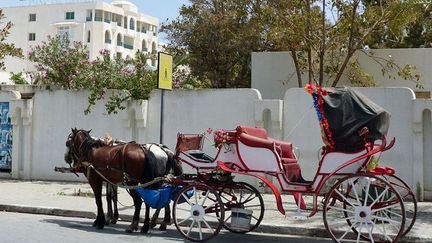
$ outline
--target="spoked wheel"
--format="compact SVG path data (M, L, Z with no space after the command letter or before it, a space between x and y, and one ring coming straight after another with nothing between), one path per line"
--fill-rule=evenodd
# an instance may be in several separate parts
M173 205L173 219L176 227L181 234L186 238L192 241L206 241L217 235L222 227L224 220L224 210L221 198L220 197L215 190L208 186L203 184L197 184L184 187L178 194Z
M399 194L390 183L383 179L373 175L365 174L356 174L342 179L334 185L327 195L324 203L323 214L323 218L326 229L331 237L337 242L347 242L365 240L372 242L394 242L401 237L404 231L405 219L405 212L403 200Z
M387 180L400 195L403 201L405 210L405 217L406 219L404 229L402 236L404 236L410 231L414 224L416 219L417 209L417 201L414 193L408 184L398 177L394 175L389 175L391 176L384 176L385 180Z
M256 188L249 184L244 182L238 182L229 187L222 187L219 192L221 198L224 205L225 217L223 227L228 230L235 233L246 233L252 231L258 227L262 220L264 215L264 202L262 197L260 193ZM248 219L250 215L250 223L247 225L236 225L237 218L245 218L245 215ZM246 215L243 213L247 213Z

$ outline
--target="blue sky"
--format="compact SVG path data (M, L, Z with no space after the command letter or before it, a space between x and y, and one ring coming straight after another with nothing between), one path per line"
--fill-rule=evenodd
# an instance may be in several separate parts
M179 8L184 4L188 4L190 0L128 0L138 6L139 11L149 15L155 16L155 17L159 18L160 23L166 22L166 19L172 20L176 18L179 14ZM24 1L14 0L0 0L0 7L4 7L22 5ZM43 2L44 0L38 0L33 0L33 2ZM46 0L44 2L55 2L55 0ZM161 41L164 41L164 36L160 35ZM110 0L102 0L108 3L113 2ZM64 2L68 0L58 0L58 2Z

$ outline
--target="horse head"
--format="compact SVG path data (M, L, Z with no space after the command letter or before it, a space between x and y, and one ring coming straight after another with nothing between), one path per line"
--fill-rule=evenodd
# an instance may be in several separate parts
M77 163L81 162L80 159L83 155L81 149L82 149L82 145L86 139L90 137L90 131L92 130L86 131L81 129L79 130L75 128L71 128L72 131L68 136L66 143L66 151L64 156L65 162L69 164L73 168Z

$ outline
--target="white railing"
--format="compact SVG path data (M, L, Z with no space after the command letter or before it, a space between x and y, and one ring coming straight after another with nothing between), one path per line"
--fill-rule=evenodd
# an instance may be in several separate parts
M43 5L52 4L71 3L80 3L97 2L101 0L20 0L20 2L16 5L21 6L26 6Z

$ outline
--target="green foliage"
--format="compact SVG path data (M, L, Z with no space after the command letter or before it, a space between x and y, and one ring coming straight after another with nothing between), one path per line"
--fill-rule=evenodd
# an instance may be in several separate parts
M308 74L307 82L336 86L344 75L348 75L353 82L360 85L369 85L373 83L372 76L353 68L356 51L363 49L376 34L385 30L389 33L400 33L403 29L412 24L419 18L419 6L416 1L384 0L282 0L211 0L207 1L191 0L191 5L180 8L180 17L173 21L162 26L162 30L167 34L170 42L168 48L173 53L187 54L191 57L188 61L191 73L204 83L216 88L233 87L248 87L250 78L250 52L255 51L289 51L293 58L299 86L303 86L304 82L302 76ZM397 66L385 70L393 70L395 74L404 73ZM411 75L402 75L404 79Z
M17 73L13 73L12 71L11 75L10 80L14 81L15 84L27 84L27 82L23 76L22 72Z
M372 48L428 48L432 47L432 2L422 1L412 1L417 3L411 7L412 11L408 12L405 10L400 11L399 16L405 16L401 19L396 17L396 21L389 23L374 33L367 39L366 44ZM364 3L371 7L377 7L378 2L369 0ZM402 21L405 19L411 19L416 19L407 23ZM405 15L411 15L409 18Z
M5 24L3 28L0 28L0 69L4 70L5 66L4 59L7 56L22 57L22 51L20 48L16 48L14 44L12 43L5 43L5 41L10 32L9 31L12 27L13 26L11 22L10 21ZM0 9L0 20L4 19L6 17L5 16L2 9Z
M180 16L175 20L162 26L161 30L166 33L170 42L168 46L168 51L181 55L189 54L188 65L190 68L190 73L200 81L200 85L209 86L217 88L238 87L250 87L250 70L251 60L250 56L252 50L263 50L264 43L262 37L263 27L258 18L261 2L256 0L213 0L209 1L191 0L191 5L180 8Z
M270 39L278 49L290 51L296 66L299 86L303 83L301 74L308 73L308 82L336 86L344 74L353 84L363 86L375 85L372 76L361 70L355 58L354 54L365 46L371 38L384 29L389 33L398 33L415 21L419 16L419 5L412 1L386 0L334 0L330 1L298 0L293 1L269 1L267 13L267 19ZM401 67L395 65L384 69L386 72L391 71L398 75L403 73ZM411 75L399 75L403 78L416 81L412 72L407 72ZM387 64L395 64L394 61L387 60Z

